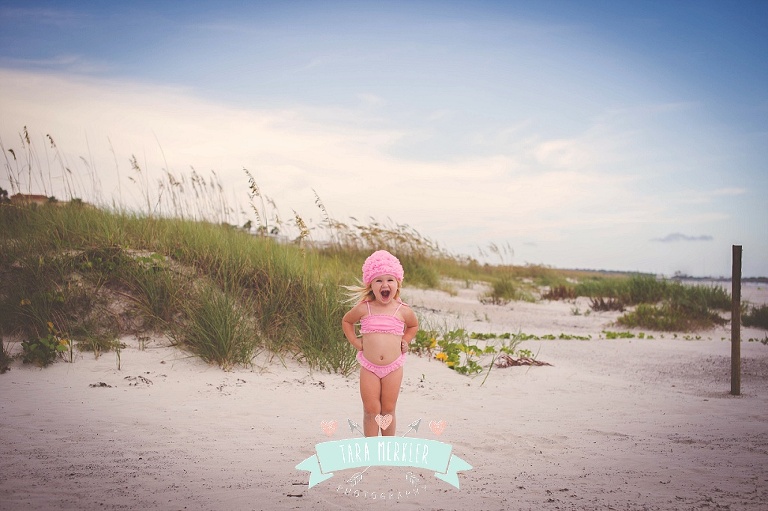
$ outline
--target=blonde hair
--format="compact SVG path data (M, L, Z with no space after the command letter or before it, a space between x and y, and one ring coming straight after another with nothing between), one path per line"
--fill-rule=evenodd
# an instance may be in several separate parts
M351 286L343 286L347 291L347 298L344 303L357 304L366 301L375 301L375 295L372 289L371 284L363 285L362 282L358 281L357 285ZM399 299L402 282L398 280L398 287L393 299Z

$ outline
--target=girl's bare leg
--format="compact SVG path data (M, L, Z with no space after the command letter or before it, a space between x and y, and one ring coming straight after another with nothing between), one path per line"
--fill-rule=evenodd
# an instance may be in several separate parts
M403 377L403 368L400 367L380 380L380 415L392 414L392 422L386 429L382 431L382 436L394 436L396 429L396 417L395 412L398 398ZM375 414L374 416L374 424L375 422Z
M363 404L364 411L363 428L366 437L374 436L378 436L379 427L375 420L375 416L382 413L381 399L382 381L374 374L361 366L360 371L360 392Z

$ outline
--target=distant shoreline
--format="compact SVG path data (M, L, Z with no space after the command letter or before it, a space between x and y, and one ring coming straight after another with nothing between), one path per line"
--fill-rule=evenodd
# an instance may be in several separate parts
M675 276L670 278L673 280L684 281L702 281L725 282L731 282L732 279L729 277L703 277L681 276ZM741 280L742 283L757 283L768 284L768 277L742 277Z
M644 276L652 276L658 278L662 278L679 281L701 281L724 282L731 282L731 276L718 276L720 277L708 276L699 277L683 274L677 274L670 276L649 272L631 271L609 270L603 270L571 268L556 268L552 268L556 270L600 274L598 275L629 276L635 275ZM742 277L741 280L744 283L759 283L768 284L768 277L762 276L760 277Z

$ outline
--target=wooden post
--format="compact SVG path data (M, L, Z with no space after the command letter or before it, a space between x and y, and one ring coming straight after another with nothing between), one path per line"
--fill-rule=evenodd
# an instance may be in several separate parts
M740 385L741 381L740 374L740 350L741 338L740 334L741 316L741 277L742 255L742 246L738 245L733 245L732 250L732 299L731 324L731 395L740 395Z

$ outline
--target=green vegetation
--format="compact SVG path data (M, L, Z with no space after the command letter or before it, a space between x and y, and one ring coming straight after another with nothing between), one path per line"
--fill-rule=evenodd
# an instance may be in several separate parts
M632 328L648 328L663 331L691 331L709 328L713 325L726 323L725 319L703 307L695 305L688 305L673 301L667 301L658 306L644 303L639 304L634 310L618 318L617 322L621 325Z
M524 334L483 334L469 333L463 329L458 329L442 332L436 330L420 329L410 346L410 352L423 356L429 356L443 363L449 368L460 374L472 376L487 370L487 376L496 362L497 367L507 367L511 365L548 365L544 363L537 363L536 358L529 350L519 348L520 343L525 339ZM505 357L505 364L497 363L499 356ZM490 362L485 366L483 359L491 356ZM502 340L498 346L490 340Z
M524 301L533 302L535 299L532 292L525 288L531 286L525 286L519 281L508 276L503 276L497 279L492 279L490 292L485 296L480 298L481 302L486 304L501 305L505 305L511 301Z
M132 212L119 205L98 208L79 198L86 195L80 178L67 167L52 138L41 157L25 129L20 139L23 149L2 151L12 191L19 192L22 180L40 182L45 190L51 189L52 169L40 170L40 161L58 162L68 200L50 197L37 203L11 200L7 191L0 188L0 333L23 338L21 358L42 367L59 358L73 360L73 348L98 355L115 350L119 366L122 338L134 335L142 347L152 334L164 334L175 345L225 369L250 363L259 352L304 360L312 369L349 374L356 366L354 351L341 333L340 320L347 307L342 286L358 281L361 262L375 249L386 249L396 254L406 268L406 286L441 288L446 280L487 284L490 290L480 301L502 306L513 300L535 301L542 286L550 289L542 298L568 300L584 295L592 300L592 310L629 310L617 321L626 327L684 331L706 328L723 321L713 310L729 310L731 297L720 287L688 286L643 275L624 275L596 272L558 270L538 265L480 264L471 258L451 255L407 225L334 220L318 196L314 197L324 219L313 229L319 241L313 241L310 229L296 212L287 222L247 170L252 219L241 228L226 223L234 210L227 202L215 174L207 179L193 170L187 177L165 170L157 186L152 186L135 157L130 159L131 180L139 188L145 212ZM460 330L424 328L412 345L413 351L437 356L457 373L476 374L484 371L480 356L526 356L516 345L525 340L590 338L564 334L541 336L503 334L490 338ZM764 306L745 313L744 324L766 325ZM7 368L11 357L3 344L0 370ZM512 249L490 248L501 258Z
M768 305L763 305L750 307L748 311L742 315L742 325L749 327L755 327L768 330Z
M112 347L119 336L156 330L168 332L175 343L222 367L249 362L258 349L267 348L279 354L301 354L313 368L347 373L354 365L353 350L340 333L341 303L338 278L333 280L321 254L255 237L228 227L186 220L148 218L81 207L21 207L4 204L0 209L2 293L0 297L0 330L33 339L24 345L25 360L44 366L51 361L51 327L77 342L78 347L99 353Z
M52 323L48 323L49 333L42 337L29 339L22 341L23 353L22 359L26 363L31 363L40 367L44 367L54 362L57 356L69 351L70 347L70 341L61 337L58 332L54 327Z
M3 338L0 335L0 374L5 373L10 367L12 357L8 350Z
M254 236L234 227L184 219L147 217L138 214L110 212L77 204L25 206L4 203L0 208L0 273L4 284L0 299L0 330L30 339L23 347L25 360L43 366L75 347L95 354L119 349L121 336L133 335L138 338L153 332L165 332L174 344L224 368L248 363L261 351L299 358L315 369L349 374L355 367L353 348L347 343L338 325L346 308L341 286L356 281L360 263L373 249L367 242L388 248L398 254L408 270L408 284L431 287L443 277L486 282L491 290L487 300L501 305L511 300L533 300L538 281L560 282L557 293L565 297L585 294L636 308L620 317L618 323L626 327L681 331L700 329L722 320L708 308L730 306L729 296L720 288L684 285L641 276L579 279L579 275L540 267L495 267L447 255L407 228L340 226L336 233L349 247L338 243L316 247L302 239L282 244L269 237ZM475 356L485 353L468 332L460 340L449 332L441 336L427 330L422 334L439 338L439 349L453 369L469 375L483 371ZM52 327L60 338L72 340L64 351L52 336ZM539 339L580 337L562 334ZM514 340L533 339L519 333ZM397 245L404 238L412 245Z
M634 275L627 278L619 278L589 279L557 290L555 296L583 296L590 297L592 310L611 310L624 311L630 307L636 307L618 318L617 322L621 325L632 328L644 328L663 331L688 331L706 329L727 322L714 310L729 311L731 306L731 298L725 289L719 286L685 285L677 281L660 280L652 276L644 275Z
M649 275L633 275L628 278L589 279L574 285L574 289L577 296L613 298L620 301L626 306L631 306L643 303L656 303L667 300L678 302L690 301L708 307L725 310L730 310L730 295L720 286L709 286L701 285L695 286L685 285L677 281L661 280Z
M693 285L685 285L677 281L661 280L651 275L635 274L630 276L612 275L588 275L574 282L569 282L551 287L541 298L552 300L572 300L580 296L590 297L590 308L594 311L617 311L625 313L616 320L620 325L632 328L644 328L662 331L689 331L705 329L727 322L715 311L729 311L731 306L731 298L725 289L719 286Z

